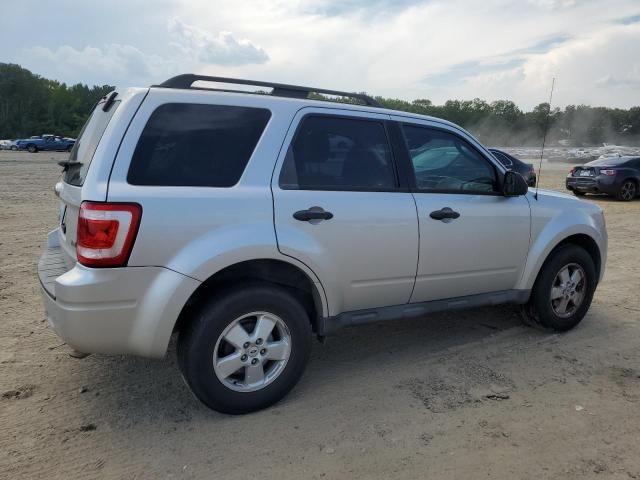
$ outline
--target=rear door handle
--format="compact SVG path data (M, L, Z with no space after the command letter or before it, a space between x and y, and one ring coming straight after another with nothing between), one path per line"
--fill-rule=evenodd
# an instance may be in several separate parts
M293 218L300 221L321 220L328 220L334 217L331 212L325 210L320 207L311 207L310 209L297 211L293 214Z
M460 217L460 214L448 207L444 207L442 209L431 212L430 215L431 218L437 220L452 219L456 219Z

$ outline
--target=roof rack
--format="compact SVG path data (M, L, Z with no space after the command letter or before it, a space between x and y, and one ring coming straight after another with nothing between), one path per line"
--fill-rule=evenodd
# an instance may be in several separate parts
M154 87L184 89L198 89L222 91L241 93L258 93L256 92L248 92L241 90L233 90L217 88L195 87L191 85L197 81L202 81L232 84L247 85L272 88L270 95L291 98L300 98L304 99L309 98L309 93L314 93L332 95L351 98L362 101L367 106L384 108L380 103L368 95L323 89L318 88L259 81L221 77L208 76L192 74L183 74L171 78L158 85L153 85Z

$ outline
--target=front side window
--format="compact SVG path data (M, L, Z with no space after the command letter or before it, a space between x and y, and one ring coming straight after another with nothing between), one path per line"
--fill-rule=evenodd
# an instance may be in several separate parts
M498 184L495 170L493 166L463 139L451 133L426 127L411 125L403 125L402 128L415 173L416 186L418 190L438 192L490 193L498 191Z
M238 182L270 117L270 111L265 109L217 105L172 103L160 106L151 115L142 133L134 152L126 180L132 185L231 187Z
M310 116L304 118L288 150L281 173L279 183L282 189L357 190L388 190L396 187L396 178L391 152L383 122L373 120L325 116Z

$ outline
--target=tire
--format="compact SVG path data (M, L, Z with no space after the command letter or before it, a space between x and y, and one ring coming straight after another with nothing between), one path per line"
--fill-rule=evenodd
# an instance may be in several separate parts
M180 333L178 341L178 363L185 380L196 397L209 408L228 414L244 414L269 407L285 396L296 384L303 373L310 355L312 331L308 314L299 301L284 288L267 284L249 284L221 294L193 311L191 321ZM260 341L256 326L260 320L265 326L274 323L269 337ZM249 372L264 371L263 382L252 383ZM233 359L226 364L234 366L225 370L220 359ZM235 372L225 377L239 362L241 366ZM268 360L269 355L276 355L279 360Z
M621 201L631 201L636 197L638 189L636 183L632 180L625 180L616 194L616 198Z
M534 285L529 302L522 309L523 318L526 323L534 327L561 332L569 330L577 325L584 317L590 306L597 283L597 274L593 259L582 247L569 244L560 247L553 251L545 262ZM568 285L562 283L561 273L566 267L571 281ZM579 271L583 279L577 282L574 277L575 271ZM564 304L566 299L565 294L570 295L572 291L577 292ZM552 299L552 295L563 294L558 298ZM562 315L562 305L566 305L566 309ZM571 282L576 284L571 288Z
M581 197L585 196L585 192L577 191L578 190L573 190L574 195L580 197Z
M36 146L34 145L29 145L28 144L27 149L30 153L36 153L38 150Z
M14 145L15 146L11 146L10 149L10 150L15 151L19 150L18 149L18 147Z

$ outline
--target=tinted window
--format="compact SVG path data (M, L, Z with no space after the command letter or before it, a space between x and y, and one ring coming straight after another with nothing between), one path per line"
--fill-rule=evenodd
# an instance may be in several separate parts
M631 168L638 169L640 169L640 159L634 159L629 162L627 166Z
M378 121L321 116L311 116L304 119L297 132L294 140L287 153L280 178L280 186L285 189L334 189L338 190L359 189L381 190L395 188L396 179L389 145L383 123Z
M164 104L154 111L144 129L134 152L127 178L129 183L139 185L230 187L238 182L270 117L270 111L263 109L214 105L190 104Z
M499 160L501 164L505 166L506 167L512 167L513 165L513 161L506 155L502 152L494 150L491 150L491 152L497 160Z
M94 154L101 139L114 113L120 104L120 101L115 101L106 113L102 109L104 102L99 103L95 108L83 127L70 153L68 162L73 162L68 165L63 175L63 181L69 184L77 186L82 186Z
M492 165L464 140L454 134L430 128L408 125L403 125L403 131L414 169L417 188L421 190L438 191L455 191L491 192L497 190L496 174Z

